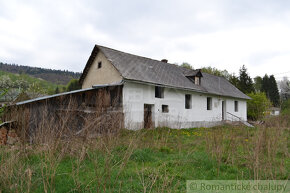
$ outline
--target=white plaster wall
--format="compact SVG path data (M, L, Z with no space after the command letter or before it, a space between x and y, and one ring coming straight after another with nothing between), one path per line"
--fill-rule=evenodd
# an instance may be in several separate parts
M221 123L222 117L222 100L226 100L226 107L227 111L246 120L246 101L239 100L239 112L234 112L234 99L223 98L212 95L207 95L190 91L180 90L168 88L165 88L164 93L164 98L155 98L155 86L142 84L138 83L126 82L123 88L123 99L125 118L125 127L129 129L139 129L143 128L144 110L144 104L154 104L153 116L153 120L155 123L155 127L167 126L173 128L185 128L206 126L213 126ZM185 94L192 94L192 109L185 109ZM207 110L207 97L212 97L212 110ZM169 113L162 113L162 105L169 105ZM232 120L232 118L227 116L226 119Z
M246 100L236 99L231 98L227 98L226 101L227 108L227 112L232 113L230 114L236 115L234 116L227 114L227 115L226 119L232 121L238 121L238 118L234 117L236 116L239 117L243 120L246 121L247 121L247 105ZM235 112L234 105L234 101L238 101L238 112Z

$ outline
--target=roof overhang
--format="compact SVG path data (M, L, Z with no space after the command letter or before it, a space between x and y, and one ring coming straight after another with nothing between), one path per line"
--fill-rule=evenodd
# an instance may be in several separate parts
M154 86L159 86L167 88L182 90L195 92L203 94L211 95L221 97L227 97L237 99L245 100L249 100L252 98L248 97L250 98L243 98L226 95L222 95L217 93L212 93L205 91L195 89L191 88L181 87L173 86L169 85L159 84L152 82L147 82L138 80L126 79L124 77L124 83L129 82L143 84Z
M80 85L82 85L85 78L88 72L96 57L100 49L99 49L97 45L95 45L88 60L81 76L79 80Z

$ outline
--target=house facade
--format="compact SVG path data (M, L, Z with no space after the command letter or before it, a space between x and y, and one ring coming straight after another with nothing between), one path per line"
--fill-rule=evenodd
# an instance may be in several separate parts
M234 121L247 120L247 101L249 97L240 91L227 80L225 78L208 74L198 70L194 70L183 68L174 64L167 63L167 60L160 61L127 53L102 46L96 45L93 50L88 60L80 80L83 89L91 88L98 85L111 84L122 84L122 102L124 117L124 127L130 129L136 129L167 126L173 128L208 127L220 124L227 120Z

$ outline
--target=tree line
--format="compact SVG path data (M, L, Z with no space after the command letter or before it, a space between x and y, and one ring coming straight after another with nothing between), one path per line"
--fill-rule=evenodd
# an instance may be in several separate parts
M73 72L66 70L60 70L48 69L36 67L25 66L14 64L9 64L0 62L0 71L8 72L16 74L25 74L29 75L33 77L40 78L47 81L52 82L56 84L61 84L65 85L66 84L72 79L77 79L80 77L81 73L77 72Z

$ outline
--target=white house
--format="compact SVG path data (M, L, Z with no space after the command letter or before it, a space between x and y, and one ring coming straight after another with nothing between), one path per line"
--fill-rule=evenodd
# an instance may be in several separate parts
M247 120L247 100L250 98L235 87L229 81L222 77L211 75L198 70L194 70L183 68L174 64L167 63L167 60L160 61L127 53L102 46L96 45L93 50L88 60L80 80L83 89L99 85L119 83L123 84L122 99L124 115L124 124L127 129L137 129L162 126L167 126L173 128L207 127L221 124L224 120L229 120L233 121L238 120Z

